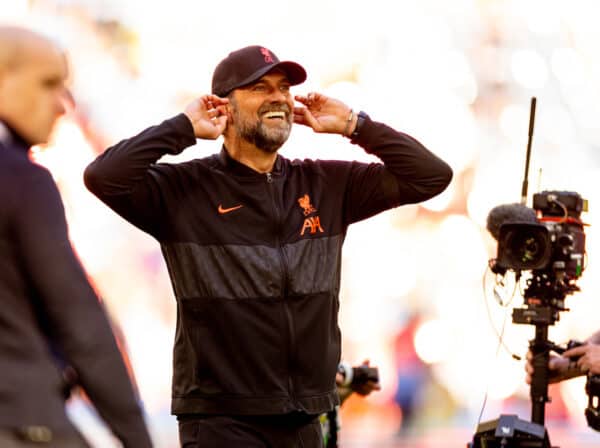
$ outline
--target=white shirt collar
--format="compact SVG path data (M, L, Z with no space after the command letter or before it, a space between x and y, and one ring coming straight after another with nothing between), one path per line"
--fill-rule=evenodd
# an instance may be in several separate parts
M9 144L11 139L11 135L9 130L5 124L1 121L0 122L0 143L4 144L5 145Z

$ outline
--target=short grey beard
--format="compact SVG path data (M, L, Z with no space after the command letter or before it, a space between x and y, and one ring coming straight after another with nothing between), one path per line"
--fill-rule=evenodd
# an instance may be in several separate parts
M291 130L291 115L287 107L283 108L267 107L261 108L258 112L259 116L268 111L275 110L280 110L284 109L289 119L285 128L275 129L268 128L259 120L254 123L250 123L244 122L241 118L237 107L233 107L234 119L237 126L237 136L253 144L258 148L268 153L274 153L288 140Z

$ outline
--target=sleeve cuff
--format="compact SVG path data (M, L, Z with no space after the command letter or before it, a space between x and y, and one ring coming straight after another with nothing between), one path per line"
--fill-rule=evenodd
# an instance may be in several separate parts
M174 117L165 121L169 126L177 132L179 138L177 140L177 145L171 153L174 154L178 154L188 147L196 144L196 138L192 124L189 119L183 112Z

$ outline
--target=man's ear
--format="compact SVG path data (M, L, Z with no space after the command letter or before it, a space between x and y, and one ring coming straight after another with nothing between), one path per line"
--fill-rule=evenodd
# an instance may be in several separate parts
M233 110L233 106L229 103L224 105L224 113L227 117L227 121L228 125L233 123L234 122L233 115L234 117Z

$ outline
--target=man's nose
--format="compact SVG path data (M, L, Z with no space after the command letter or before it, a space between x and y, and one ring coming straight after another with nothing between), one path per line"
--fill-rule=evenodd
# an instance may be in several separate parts
M65 100L68 106L68 107L73 108L76 106L76 102L74 96L69 88L65 88L63 94L64 102Z
M64 87L58 96L57 107L59 113L64 114L68 110L73 109L76 105L74 97L72 93L69 89Z
M279 89L273 89L270 93L269 97L269 101L272 102L283 103L287 103L287 98L286 94Z

